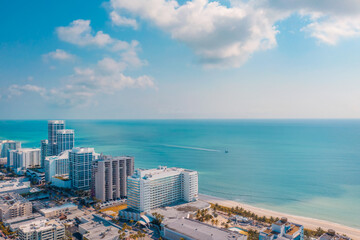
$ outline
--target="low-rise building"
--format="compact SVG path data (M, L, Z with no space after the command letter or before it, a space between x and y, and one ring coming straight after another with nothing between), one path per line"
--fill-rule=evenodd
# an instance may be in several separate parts
M26 172L26 176L28 176L31 180L33 183L37 184L41 184L45 182L45 174L44 169L38 168L34 168L36 169L27 169Z
M28 201L20 195L17 193L2 193L4 194L0 194L0 221L4 222L5 221L9 219L16 218L16 217L29 216L32 214L32 203Z
M76 205L72 203L68 203L63 205L51 208L43 209L42 208L39 212L44 216L48 218L53 217L59 216L59 215L67 213L71 213L70 212L78 209L77 205Z
M281 239L302 240L304 239L304 227L301 225L293 223L288 222L286 217L285 219L285 217L280 220L272 224L272 226L261 231L259 235L259 240L271 240L281 238Z
M56 187L63 188L67 188L67 189L71 188L71 178L70 180L69 175L56 175L52 177L51 184L52 185Z
M137 169L133 175L129 177L127 186L128 192L128 207L139 212L146 212L152 209L171 205L176 203L197 201L198 197L198 175L197 171L189 170L178 168L169 168L160 166L159 168L147 170L141 169Z
M18 236L19 240L56 240L65 239L65 228L63 224L58 220L50 220L46 219L44 220L40 220L32 222L32 223L20 226L18 230Z
M327 233L325 233L318 238L318 240L351 240L351 238L338 234L333 230L331 229L329 229Z
M221 229L198 221L185 218L183 218L176 221L169 222L168 224L162 226L161 236L166 239L177 240L182 240L180 239L189 240L219 240L217 239L226 240L246 240L247 236L237 232L232 231L225 229Z
M116 228L113 226L104 222L90 220L86 222L79 225L79 233L82 234L82 235L84 239L93 240L100 240L98 239L105 240L118 240L119 238L119 228Z
M21 194L30 192L31 188L31 185L29 181L24 181L24 179L18 178L16 179L11 180L7 181L4 181L0 182L0 194L5 193L11 192L15 192Z

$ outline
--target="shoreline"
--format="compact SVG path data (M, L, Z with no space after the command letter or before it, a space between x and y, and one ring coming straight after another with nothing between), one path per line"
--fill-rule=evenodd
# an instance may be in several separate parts
M312 218L293 215L275 211L261 208L257 207L251 205L222 198L208 195L204 194L199 194L199 199L211 203L217 203L224 206L229 207L234 207L239 206L260 216L273 217L287 217L289 221L303 225L306 229L316 230L316 228L320 227L324 230L332 229L341 234L345 234L353 239L360 239L360 229L355 228L346 226L341 224L335 223L329 221Z

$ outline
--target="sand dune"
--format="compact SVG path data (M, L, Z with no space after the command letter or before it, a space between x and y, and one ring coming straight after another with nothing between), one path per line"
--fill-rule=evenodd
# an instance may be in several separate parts
M316 228L320 227L325 230L330 229L334 229L337 233L345 234L350 237L354 239L360 239L360 229L353 228L339 224L330 222L328 221L311 218L292 215L256 207L250 205L237 202L207 195L200 194L200 199L206 201L210 203L217 203L224 206L230 207L234 207L239 206L260 216L264 216L268 217L272 216L281 218L282 217L287 217L289 221L304 225L305 228L311 229L315 230Z

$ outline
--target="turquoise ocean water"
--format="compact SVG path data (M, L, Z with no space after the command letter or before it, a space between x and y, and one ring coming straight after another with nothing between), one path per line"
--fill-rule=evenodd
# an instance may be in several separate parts
M360 228L360 120L164 120L130 121L66 120L67 128L76 129L76 146L94 147L97 152L114 155L134 155L136 167L153 168L161 165L187 168L199 171L199 189L202 193L239 201L261 207L293 214L327 220L355 227ZM39 147L40 139L47 139L47 121L0 121L0 139L11 139L23 141L23 147Z

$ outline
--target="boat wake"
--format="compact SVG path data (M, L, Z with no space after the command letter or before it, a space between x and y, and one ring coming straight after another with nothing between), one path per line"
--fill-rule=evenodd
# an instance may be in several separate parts
M212 149L203 148L195 147L184 146L174 145L169 145L165 144L161 146L176 148L186 149L195 150L201 151L216 152L220 152L220 150Z

